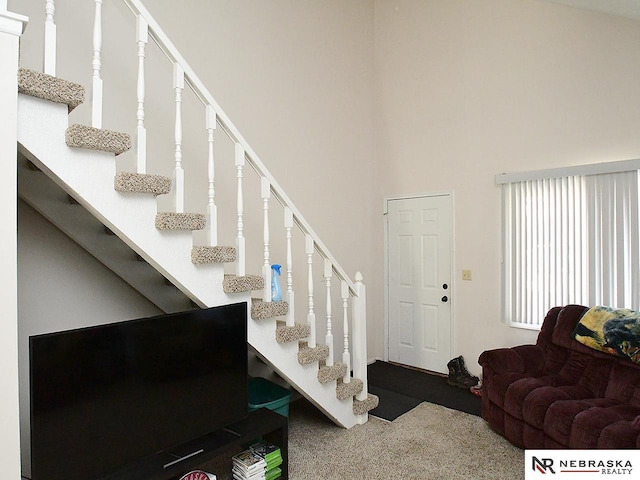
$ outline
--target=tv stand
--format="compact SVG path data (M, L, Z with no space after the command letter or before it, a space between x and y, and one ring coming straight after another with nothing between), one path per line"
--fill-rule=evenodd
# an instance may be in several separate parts
M231 451L235 448L245 448L250 444L262 439L280 447L283 460L281 467L283 480L288 478L288 418L267 409L263 408L249 413L247 417L230 425L173 449L145 458L115 473L100 478L100 480L176 480L186 473L222 455L232 455Z

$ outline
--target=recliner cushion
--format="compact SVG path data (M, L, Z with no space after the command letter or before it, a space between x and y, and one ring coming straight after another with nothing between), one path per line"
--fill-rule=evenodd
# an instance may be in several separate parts
M536 378L532 377L522 378L508 385L504 397L504 411L516 418L523 419L523 407L525 399L535 390L546 387L555 387L569 384L568 381L558 375L551 375Z
M617 405L601 408L593 408L582 412L576 415L572 427L568 446L571 448L588 449L597 447L602 430L611 424L621 421L630 421L640 415L640 408L618 403Z
M564 400L560 400L553 403L547 409L543 424L543 432L561 445L569 446L573 424L577 415L596 407L607 407L617 405L616 401L599 398L586 398L580 400L574 399Z
M547 414L549 409L554 403L558 402L591 398L592 394L589 390L583 387L574 385L563 385L559 386L548 386L539 388L533 391L524 399L522 407L523 416L522 417L525 422L539 429L543 429Z

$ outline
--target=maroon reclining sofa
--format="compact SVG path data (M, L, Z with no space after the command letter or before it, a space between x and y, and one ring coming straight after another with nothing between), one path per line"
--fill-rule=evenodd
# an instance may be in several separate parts
M484 351L478 359L483 371L482 416L492 429L519 447L530 449L585 449L600 448L611 449L640 448L640 365L620 357L590 348L574 339L574 330L588 307L576 305L552 308L546 316L535 345L527 345Z

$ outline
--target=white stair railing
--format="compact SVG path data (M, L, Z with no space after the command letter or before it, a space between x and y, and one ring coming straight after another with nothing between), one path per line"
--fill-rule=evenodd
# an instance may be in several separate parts
M215 201L215 171L214 148L214 137L216 126L216 113L211 105L206 105L205 110L205 126L207 131L208 155L207 159L208 183L208 201L206 219L206 240L208 246L216 246L218 242L218 237L217 226L218 222L217 217L217 207Z
M271 194L271 187L269 181L266 177L261 177L261 196L263 200L263 242L264 246L263 251L263 263L262 272L264 281L263 298L263 302L271 302L272 300L271 284L272 276L270 262L270 247L269 210L269 201Z
M333 268L331 262L325 258L324 261L324 274L326 290L326 330L325 341L329 349L329 354L325 362L327 366L333 366L334 362L334 343L332 329L332 312L331 289L331 280L333 272Z
M286 300L289 306L288 312L286 318L286 322L287 326L293 326L295 322L295 296L293 288L293 270L292 241L293 213L290 207L284 207L284 222L286 242L287 282L287 291Z
M353 305L352 313L354 318L353 323L353 376L363 381L363 390L355 397L359 400L365 400L368 394L367 367L366 322L366 288L363 282L363 275L358 271L355 276L357 296L352 297Z
M142 174L146 173L146 152L147 146L146 133L146 129L144 125L145 113L144 107L145 97L145 49L148 42L148 24L141 15L137 15L136 22L136 35L138 50L138 59L137 96L137 101L136 118L137 122L136 141L136 172Z
M243 147L240 143L235 143L235 160L237 183L237 229L236 246L237 252L236 273L238 277L246 275L246 268L245 264L246 260L244 229L244 222L243 177L243 169L245 165L245 151Z
M93 48L92 71L92 103L91 126L95 128L102 128L103 87L103 83L101 77L101 61L102 39L102 10L103 0L95 0L95 10L93 34Z
M173 66L173 86L175 94L175 150L174 154L175 158L175 164L173 177L174 209L175 213L184 213L184 172L182 164L182 94L185 84L183 68L176 62Z
M45 74L56 76L56 54L57 42L56 27L54 18L55 12L55 5L54 0L47 0L45 3L45 21L44 44L44 55L43 70Z
M308 305L307 322L310 327L310 335L308 339L308 346L312 348L316 348L316 327L314 305L314 298L313 265L314 241L311 235L307 234L305 237L308 269Z
M349 291L348 286L345 280L341 280L341 296L343 304L343 363L345 363L347 367L346 372L343 378L343 383L350 383L350 377L351 365L349 349L349 324L348 320L349 302Z

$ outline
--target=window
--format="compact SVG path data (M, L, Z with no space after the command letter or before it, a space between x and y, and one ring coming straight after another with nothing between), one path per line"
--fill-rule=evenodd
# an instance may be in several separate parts
M518 174L504 174L496 177L496 182L502 185L503 205L503 316L513 326L528 328L539 328L547 311L552 307L572 303L588 306L597 305L640 309L640 273L639 160L629 161Z

